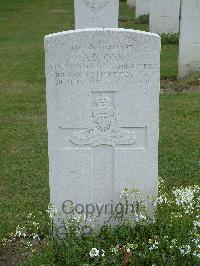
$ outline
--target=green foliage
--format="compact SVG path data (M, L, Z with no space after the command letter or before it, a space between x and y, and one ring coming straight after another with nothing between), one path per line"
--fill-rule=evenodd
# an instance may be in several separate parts
M179 43L179 34L175 33L173 34L163 34L159 35L161 36L161 41L162 45L169 44L178 45Z
M134 21L131 17L127 16L120 16L119 18L119 22L122 23L129 23L127 22L131 23L134 23Z
M177 78L178 60L178 46L169 44L170 45L162 45L161 52L161 78L165 78L164 79L168 78L172 78L176 79Z
M138 24L149 24L149 15L140 15L142 16L138 16L140 17L136 19L135 23Z
M199 265L200 259L200 215L199 217L200 205L199 199L200 195L200 186L195 186L174 188L168 193L162 179L160 179L160 194L158 198L154 200L154 204L157 208L156 217L153 222L144 212L142 217L138 211L135 212L137 219L133 220L122 219L119 225L112 227L104 225L99 232L93 230L90 234L85 234L80 223L86 224L85 218L81 215L75 215L65 221L65 225L66 235L65 239L53 238L48 234L41 240L40 249L38 247L39 243L33 239L33 234L29 234L29 237L24 237L19 228L17 229L16 234L4 241L5 245L11 241L15 242L17 237L24 241L28 246L29 258L25 265L67 265L71 266L82 265L126 265L131 265L138 266L142 265L173 266L179 266L181 261L182 265ZM123 196L126 201L132 195L127 193L127 197ZM34 233L39 240L40 233ZM130 193L135 190L129 190ZM26 227L22 227L24 231Z

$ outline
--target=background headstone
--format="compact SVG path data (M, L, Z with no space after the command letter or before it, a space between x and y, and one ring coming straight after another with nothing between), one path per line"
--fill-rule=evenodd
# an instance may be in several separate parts
M135 7L136 3L136 0L127 0L127 5L130 7Z
M180 6L180 0L151 0L150 7L150 18L149 22L150 24L150 32L153 32L161 34L164 33L178 33L179 31L179 26Z
M200 0L182 0L182 7L180 29L179 52L178 75L179 78L184 78L194 72L200 72Z
M59 211L64 201L69 200L77 204L108 204L119 201L120 192L126 187L140 189L142 198L157 194L158 160L159 99L160 65L160 39L159 35L131 30L115 29L89 29L64 32L45 36L47 109L48 129L49 171L51 202Z
M149 15L150 11L150 0L136 0L136 18L138 18L140 16L145 15Z
M118 27L119 5L119 0L74 0L75 20L75 29L94 28L116 28Z

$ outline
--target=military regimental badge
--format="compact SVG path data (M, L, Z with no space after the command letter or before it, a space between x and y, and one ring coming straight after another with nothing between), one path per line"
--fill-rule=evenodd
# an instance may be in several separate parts
M91 129L86 130L82 130L73 134L71 140L74 144L79 145L90 145L94 146L105 145L112 145L110 146L119 145L129 145L135 143L136 138L135 133L127 130L122 129L117 127L117 121L114 108L110 107L110 99L104 94L98 98L96 102L96 108L92 110L92 115L93 125Z

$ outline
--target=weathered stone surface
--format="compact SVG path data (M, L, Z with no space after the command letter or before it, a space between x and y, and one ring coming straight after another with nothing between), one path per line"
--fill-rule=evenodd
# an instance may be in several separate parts
M119 4L119 0L74 0L75 20L75 29L94 28L117 28L118 26Z
M149 15L150 11L150 0L136 0L136 17L138 18L140 16L145 15Z
M182 0L182 10L180 28L180 32L179 53L178 76L180 79L188 76L194 72L200 72L200 0Z
M127 5L130 7L135 7L136 3L136 0L127 0Z
M180 0L151 0L150 9L150 32L158 33L162 34L163 33L178 33L179 31L179 25L180 5Z
M45 37L46 67L46 83L47 103L49 170L51 201L54 206L60 210L64 201L68 200L76 204L80 203L85 206L89 204L108 204L119 201L120 193L125 187L139 189L142 197L156 195L157 191L158 163L159 98L160 66L160 39L159 35L131 30L117 29L88 29L56 33Z

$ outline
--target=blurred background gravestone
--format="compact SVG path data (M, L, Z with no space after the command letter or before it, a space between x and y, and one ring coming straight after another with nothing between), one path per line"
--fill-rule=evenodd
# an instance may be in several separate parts
M118 27L119 5L119 0L74 0L75 20L75 29L94 28L116 28Z
M136 0L127 0L127 5L132 8L133 6L134 8L136 4Z
M185 78L189 75L194 72L200 72L200 0L182 0L182 8L180 28L179 53L178 68L178 76L181 80L181 78Z
M149 15L150 11L150 0L136 0L136 18L137 18L144 15Z
M151 0L150 7L150 17L149 21L150 27L150 32L159 33L159 34L166 33L166 34L171 33L178 33L179 31L179 26L180 6L180 0Z

